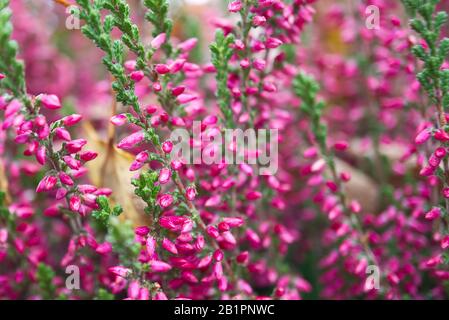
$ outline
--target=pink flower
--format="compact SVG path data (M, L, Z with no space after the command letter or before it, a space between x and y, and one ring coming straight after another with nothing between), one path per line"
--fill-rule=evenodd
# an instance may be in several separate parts
M108 268L108 271L119 277L125 278L129 276L132 272L132 270L128 268L126 268L122 266L116 266Z
M198 39L196 38L190 38L179 44L178 45L178 49L179 49L183 52L188 52L192 50L197 44L198 43Z
M261 26L265 24L266 22L266 18L264 16L256 15L255 15L252 20L253 27L254 26Z
M68 167L72 169L77 170L81 167L81 162L78 160L77 160L70 156L65 156L64 155L63 160L67 165Z
M449 248L449 235L447 235L443 237L441 241L441 247L443 250Z
M144 135L143 131L138 131L126 137L120 141L117 145L118 148L123 149L128 149L133 147L144 140Z
M162 150L167 154L171 152L173 147L173 143L170 141L169 140L165 141L162 145Z
M76 153L82 149L83 147L87 142L85 139L77 139L69 142L65 145L66 150L71 154Z
M61 108L61 104L59 99L56 95L50 94L42 94L38 96L37 95L36 99L41 102L42 106L48 109L55 110L55 109L59 109Z
M246 58L240 61L240 65L243 69L247 69L250 65L249 59Z
M218 250L215 250L213 254L213 258L218 262L222 261L224 257L224 254L222 250L216 249Z
M223 220L223 222L227 224L230 228L238 227L242 226L244 224L244 220L242 218L238 217L224 217Z
M229 3L228 8L229 11L234 13L237 12L241 10L243 6L241 2L241 1L237 0L239 1L231 1L233 2Z
M161 75L166 74L170 72L170 68L167 65L163 64L157 64L155 67L156 72Z
M145 75L143 71L141 70L137 70L139 71L135 71L131 72L130 77L133 81L137 82L141 81L144 77Z
M117 126L121 126L125 124L127 122L127 118L125 114L119 114L112 117L111 116L110 122L115 125Z
M236 260L238 263L243 264L247 263L249 258L249 252L247 251L243 251L245 252L241 252L238 256L237 254Z
M128 288L128 296L129 298L134 300L138 299L140 292L140 286L138 281L131 281Z
M150 231L149 227L145 226L139 226L141 227L136 227L135 230L135 234L141 236L146 236L149 232Z
M156 252L156 248L157 244L155 238L149 235L146 241L146 248L148 255L151 259L155 256Z
M166 40L166 34L164 33L162 33L158 35L150 42L152 48L156 50L160 48L162 44L164 44Z
M255 59L253 62L253 64L254 68L260 71L263 71L265 69L266 65L266 61L263 59Z
M440 148L437 148L434 152L435 157L440 158L440 159L445 157L446 155L446 149L442 147L438 147Z
M165 194L161 196L160 196L158 200L159 205L163 208L166 208L170 206L173 202L173 196L169 194Z
M183 165L183 163L179 160L175 160L171 161L170 165L173 170L178 171Z
M262 194L260 192L256 191L250 191L246 193L246 199L249 200L256 200L261 198L262 196Z
M191 226L192 222L191 220L186 217L182 216L162 216L159 220L159 224L164 228L173 231L180 232L178 231L188 232Z
M425 214L425 218L428 220L434 220L440 217L441 215L441 209L437 207L433 207L432 209Z
M56 137L60 138L61 139L66 141L70 141L71 140L71 136L69 132L66 129L62 128L56 128L55 131Z
M130 72L135 70L136 68L137 63L136 60L129 60L124 63L125 70L130 71Z
M187 187L186 190L186 197L189 201L193 201L195 199L196 195L196 189L193 187Z
M336 150L341 151L345 151L348 147L348 143L345 141L337 141L336 143L335 141L334 147Z
M215 239L218 238L219 234L219 233L218 229L214 226L208 226L206 230L207 234L211 237Z
M165 262L156 260L153 260L149 262L150 270L153 272L166 272L172 269L172 266Z
M46 156L46 151L47 151L45 146L40 146L37 150L35 155L37 162L41 164L42 165L44 165L46 162L47 157Z
M181 94L177 97L177 101L181 104L185 104L195 100L198 98L196 95L188 94Z
M276 48L283 44L283 41L277 38L271 37L267 39L265 43L266 47L272 49Z
M219 195L214 195L208 199L205 204L206 207L215 207L219 205L221 201L221 196Z
M66 126L72 126L78 123L82 119L82 115L77 114L73 114L68 116L67 116L63 118L62 119L63 124Z
M142 162L146 162L147 161L149 156L147 152L145 151L144 151L140 152L140 153L136 155L136 161Z
M162 242L162 247L169 252L176 255L178 254L178 251L175 245L171 241L166 238L164 238Z
M153 114L158 110L158 106L156 105L150 105L145 108L145 109L148 114Z
M72 196L69 201L69 206L71 211L78 212L80 210L81 204L81 199L77 196Z
M164 292L160 291L159 291L155 294L154 299L155 300L168 300L168 299Z
M440 129L436 131L435 130L434 137L436 140L445 142L449 141L449 134L445 131L442 129Z
M45 176L39 183L36 189L36 192L46 192L51 190L52 189L53 189L57 182L57 178L53 176Z
M431 131L427 128L423 130L416 136L415 141L416 144L422 144L426 142L431 136Z
M159 177L158 180L160 184L164 184L170 181L171 177L171 173L170 169L164 168L162 168L159 173Z
M161 91L162 89L162 87L160 83L158 82L154 82L152 86L154 91L157 92Z
M80 153L80 159L87 162L88 161L94 160L98 155L99 154L93 151L84 151Z
M105 242L99 245L98 246L95 251L100 254L105 255L111 252L112 251L112 247L111 243L107 242Z
M74 183L71 177L67 174L63 172L60 172L59 174L59 178L61 182L62 183L67 185L72 186Z
M174 88L171 91L172 95L177 96L178 96L184 92L185 90L185 86L178 86Z
M186 62L186 60L184 59L177 59L172 63L171 63L169 67L170 71L170 73L174 74L180 71L181 71L184 66Z
M4 79L6 76L4 74L0 73L0 80Z
M131 171L135 171L141 169L145 164L145 162L141 162L136 160L132 162L129 169Z

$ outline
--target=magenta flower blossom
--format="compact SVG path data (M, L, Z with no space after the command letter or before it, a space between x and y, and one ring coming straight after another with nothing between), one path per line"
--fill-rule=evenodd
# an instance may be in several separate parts
M163 43L165 43L166 39L166 34L164 33L162 33L158 35L151 41L150 45L151 43L152 48L156 49L156 50L160 48Z
M48 109L54 110L59 109L61 108L61 104L59 99L56 95L50 94L42 94L35 98L37 99L41 102L42 106L43 106Z
M163 208L167 208L168 207L172 204L174 200L172 195L168 194L161 195L158 201L159 205Z
M63 118L62 117L62 121L65 126L72 126L76 124L82 120L82 115L78 114L73 114L68 116L67 116Z
M53 189L57 182L57 178L53 176L45 176L39 183L36 189L36 192L46 192L51 190L52 189Z
M170 169L164 168L162 169L161 169L159 173L159 177L158 180L160 184L164 184L168 182L171 178L171 173ZM163 201L162 199L161 201ZM166 199L165 201L167 201Z
M150 270L153 272L166 272L172 269L172 266L165 262L156 260L153 260L149 262Z
M237 12L241 10L243 6L241 2L242 1L233 1L229 3L228 8L229 11L234 13Z
M110 120L111 123L117 126L121 126L125 124L127 121L126 115L122 114L118 114L118 115L113 116Z
M144 134L142 131L138 131L122 139L117 145L118 148L123 149L128 149L133 147L138 144L144 140Z
M107 270L111 273L119 277L125 278L131 274L132 273L131 269L123 267L124 266L113 266L115 267L111 267Z
M166 74L170 72L170 68L167 65L163 64L157 64L155 67L156 72L161 75Z
M84 146L88 142L84 139L77 139L75 140L69 141L65 146L66 150L71 154L79 152Z
M167 154L171 152L173 147L173 143L170 141L165 141L162 145L162 149L166 154L167 152Z

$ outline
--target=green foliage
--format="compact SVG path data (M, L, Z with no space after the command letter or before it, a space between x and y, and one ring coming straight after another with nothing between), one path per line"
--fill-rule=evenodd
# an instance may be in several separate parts
M10 20L11 18L11 11L8 6L9 4L9 0L0 0L0 73L3 73L6 77L0 81L0 87L1 91L5 90L11 92L13 96L18 98L28 107L32 105L26 93L26 88L23 62L17 59L18 49L18 45L16 41L11 40L11 35L13 28Z
M89 0L76 0L80 7L80 18L85 21L85 25L81 29L84 35L93 41L105 54L102 60L103 63L114 77L115 80L112 87L116 93L116 100L127 106L131 106L136 112L140 112L138 98L134 92L134 83L126 73L123 64L125 56L124 48L124 44L129 45L130 49L141 53L141 46L134 43L139 39L137 27L131 24L129 17L129 8L127 4L119 0L94 0L92 4ZM114 27L118 27L123 33L121 40L114 40L110 33ZM113 9L112 14L106 16L102 23L101 14L101 9ZM144 62L138 61L142 65ZM118 9L114 8L116 4Z
M433 104L441 106L445 109L449 107L449 70L441 70L441 67L449 53L449 38L440 39L441 30L448 19L448 15L445 11L436 12L436 6L439 0L403 0L404 5L409 13L414 17L410 21L410 25L414 31L416 31L426 43L428 50L420 44L415 45L412 49L412 53L420 60L424 63L422 71L417 74L417 78Z
M6 196L5 192L0 191L0 221L1 221L6 225L7 225L10 230L13 230L15 226L15 215L11 214L6 204L5 199L6 201Z
M327 137L327 127L321 120L322 113L325 106L324 101L317 101L317 94L320 89L319 85L313 78L306 74L301 72L295 78L293 84L294 91L297 96L301 98L301 110L308 116L311 121L311 129L323 153L326 155L327 153L326 141Z
M121 37L122 43L126 45L137 57L137 68L142 70L146 68L145 59L145 49L141 41L139 30L137 25L133 24L130 17L130 10L129 6L125 0L111 0L103 2L103 7L111 12L107 22L105 19L106 32L110 33L112 26L116 27L123 33ZM118 50L122 50L122 48L117 48Z
M99 209L92 212L92 216L101 223L105 226L109 226L110 217L113 216L119 216L123 211L122 207L120 205L116 205L111 209L108 198L104 196L99 196L96 201L99 206Z
M113 294L109 292L105 289L104 288L100 288L97 293L96 297L93 299L98 300L114 300L114 294Z
M162 33L166 34L167 39L169 39L173 27L173 23L168 17L169 8L169 4L167 0L144 0L144 6L149 9L145 16L146 19L151 22L154 27L152 35L156 36ZM167 56L170 56L173 50L170 44L167 42L162 46Z
M118 218L112 217L108 228L108 232L106 237L106 241L110 242L114 249L114 253L118 255L119 262L125 266L129 267L139 263L136 261L140 251L140 244L134 241L135 236L133 227L131 221L121 222Z
M141 174L137 179L133 179L132 182L133 186L135 186L135 194L141 198L146 202L147 206L144 211L148 214L152 214L156 219L156 215L160 212L160 208L157 204L157 197L161 189L160 185L156 185L158 178L158 173L155 171L147 171L139 173Z
M37 278L42 298L48 300L48 299L52 299L55 297L55 293L56 289L53 283L53 280L55 276L55 273L51 267L43 263L39 263L38 267L37 268Z
M230 58L232 57L233 51L230 45L234 42L234 38L232 34L225 37L222 30L218 29L215 35L215 42L210 45L210 49L212 54L212 64L216 67L217 93L216 93L220 109L225 119L226 125L230 128L234 128L235 124L233 120L233 116L230 104L231 104L231 95L227 86L229 72L228 67Z

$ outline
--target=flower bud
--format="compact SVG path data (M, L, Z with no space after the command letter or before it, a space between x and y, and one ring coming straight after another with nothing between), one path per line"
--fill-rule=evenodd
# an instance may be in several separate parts
M133 147L144 140L144 134L142 131L138 131L126 137L120 141L117 145L118 148L121 149L128 149Z
M156 50L160 48L162 44L164 44L166 40L166 34L164 33L162 33L158 35L150 42L152 48Z
M441 209L437 207L433 207L432 209L425 214L425 218L428 220L434 220L440 217L441 215Z
M241 10L243 6L240 0L236 0L238 1L231 1L233 2L229 3L228 8L229 12L235 13Z
M82 119L82 115L77 114L73 114L68 116L67 116L63 118L62 119L63 124L66 126L72 126L78 123Z
M50 94L41 94L35 98L40 101L43 107L53 110L62 108L61 107L61 104L59 99L56 95Z

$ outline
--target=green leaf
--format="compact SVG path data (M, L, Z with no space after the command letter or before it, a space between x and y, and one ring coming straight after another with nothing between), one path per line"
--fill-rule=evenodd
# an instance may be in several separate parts
M38 283L41 291L41 294L42 298L47 300L49 299L53 299L55 296L56 289L54 285L53 284L53 280L55 277L55 273L51 267L43 263L39 263L38 267L37 268L37 275L36 273Z

